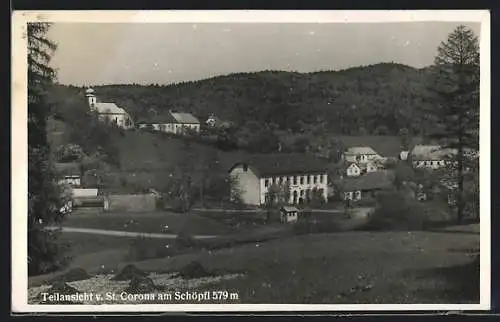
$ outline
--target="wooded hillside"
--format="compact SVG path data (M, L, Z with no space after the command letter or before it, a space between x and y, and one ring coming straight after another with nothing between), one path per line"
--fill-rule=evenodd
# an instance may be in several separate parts
M348 135L376 135L397 134L401 128L407 128L414 134L420 134L426 130L432 130L432 125L420 121L422 108L431 104L427 87L428 69L417 69L399 64L383 63L374 65L352 68L340 71L329 71L310 73L301 73L277 71L268 71L232 74L203 80L163 86L159 85L116 85L94 86L99 100L106 102L114 102L128 111L136 119L146 116L151 110L164 111L171 109L191 112L203 120L211 113L216 113L217 117L234 121L239 128L252 121L262 124L266 123L280 130L295 132L307 131L310 127L314 128L323 127L326 132ZM75 95L84 96L84 89L59 85L55 90L56 96L61 98Z

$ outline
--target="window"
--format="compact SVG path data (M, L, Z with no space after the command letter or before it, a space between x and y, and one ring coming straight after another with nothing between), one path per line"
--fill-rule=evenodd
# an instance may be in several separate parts
M320 175L320 183L323 183L324 181L323 175Z
M297 176L293 176L293 184L296 185L297 185Z
M305 178L308 180L306 181L308 185L309 183L310 185L310 176L309 175Z
M357 200L361 199L361 191L356 191L355 194L355 199Z
M313 176L313 183L316 184L317 182L317 176Z
M304 183L304 177L302 176L300 176L300 184L303 185Z
M269 185L269 179L265 179L265 187L268 187Z
M248 171L248 165L244 164L246 165L243 165L243 171L246 172Z

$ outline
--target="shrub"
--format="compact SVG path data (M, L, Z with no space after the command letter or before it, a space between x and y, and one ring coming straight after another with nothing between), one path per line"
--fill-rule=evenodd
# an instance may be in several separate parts
M417 201L407 194L397 191L392 191L388 192L383 192L377 195L377 206L374 212L368 216L368 220L365 228L372 230L419 230L423 229L426 222L426 216L425 211L421 203Z
M157 288L154 283L150 278L144 276L140 276L136 275L131 280L129 285L124 291L131 294L139 294L144 293L142 294L151 293L158 289Z
M114 280L118 281L129 280L133 279L136 276L140 276L144 277L148 274L144 272L133 265L127 265L114 276L113 279Z
M191 279L205 277L212 276L213 274L205 269L199 262L195 261L193 261L188 264L181 269L178 275L179 276L186 279Z

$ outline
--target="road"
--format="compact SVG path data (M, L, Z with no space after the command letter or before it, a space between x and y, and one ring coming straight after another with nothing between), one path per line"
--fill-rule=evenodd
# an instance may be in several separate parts
M60 229L62 232L75 233L81 233L101 235L111 236L130 237L140 237L160 239L174 239L178 236L175 234L168 234L152 233L134 232L118 231L114 230L94 229L87 228L65 227L47 227L46 230L56 230ZM219 236L211 235L196 235L192 238L199 239L209 239L216 238Z

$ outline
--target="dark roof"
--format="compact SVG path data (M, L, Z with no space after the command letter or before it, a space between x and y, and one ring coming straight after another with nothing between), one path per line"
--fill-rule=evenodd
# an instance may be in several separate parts
M177 123L177 120L173 117L171 113L167 112L163 113L154 113L140 119L137 123L156 124L158 124Z
M288 175L312 173L323 172L327 172L327 164L316 157L309 155L297 153L278 153L276 154L256 154L248 156L241 161L236 163L230 170L230 171L237 165L242 164L246 164L254 170L258 176L277 175Z
M384 171L378 171L365 174L358 177L349 177L336 181L335 184L342 187L342 190L346 191L365 190L386 189L391 187L393 183L392 179L390 174Z
M81 171L80 164L75 162L72 162L68 163L55 163L54 166L56 173L63 176L68 176L81 175Z

